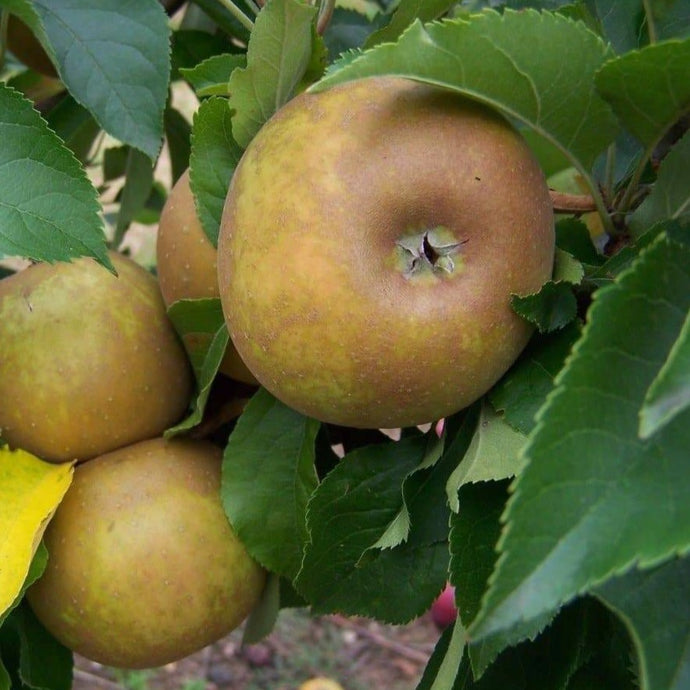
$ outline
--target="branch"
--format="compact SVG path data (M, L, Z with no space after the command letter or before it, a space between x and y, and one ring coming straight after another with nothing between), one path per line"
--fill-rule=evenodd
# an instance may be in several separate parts
M589 195L578 195L558 192L549 188L549 193L552 201L553 207L555 213L560 213L579 214L597 211L597 206L595 200Z

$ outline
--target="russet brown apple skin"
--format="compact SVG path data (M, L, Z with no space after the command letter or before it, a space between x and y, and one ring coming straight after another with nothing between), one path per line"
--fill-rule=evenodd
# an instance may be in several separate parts
M552 206L542 171L521 136L498 113L458 95L402 79L383 77L350 82L319 93L305 93L294 98L267 123L249 145L235 173L224 207L218 247L219 286L226 322L238 352L258 380L283 402L316 419L352 427L403 427L440 419L470 404L486 392L510 366L528 341L533 329L510 309L511 295L533 293L553 274L554 234ZM409 246L423 249L414 267ZM440 256L443 247L452 245L451 262Z
M157 236L157 272L162 294L167 306L181 299L219 298L217 270L217 252L204 231L196 211L187 168L174 185L161 213ZM223 374L240 382L256 385L257 381L244 364L233 345L229 343L219 369ZM200 344L199 337L190 334L184 338L187 347L193 349Z
M88 257L70 263L36 264L0 281L0 433L10 446L24 449L43 459L56 462L87 459L134 442L160 435L167 427L178 421L186 410L193 391L193 376L187 355L168 318L156 279L137 263L112 251L109 256L118 273L117 277Z
M237 627L257 604L263 590L266 572L252 559L234 533L223 510L220 495L222 451L202 440L165 440L158 438L129 446L76 466L73 482L46 531L45 542L50 556L45 573L27 594L30 605L45 627L65 646L96 662L122 668L144 668L158 666L180 659L213 642Z

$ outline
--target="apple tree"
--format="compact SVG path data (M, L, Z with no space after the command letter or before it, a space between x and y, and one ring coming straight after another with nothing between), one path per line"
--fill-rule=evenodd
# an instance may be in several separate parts
M166 266L146 242L167 219L187 212L212 256L224 251L225 201L245 153L268 129L284 106L370 78L395 76L480 105L508 121L526 143L547 181L553 227L553 264L537 290L508 296L509 308L532 332L526 347L478 399L458 410L390 429L336 423L316 405L308 417L247 376L237 382L222 372L233 342L211 268L211 294L175 293L166 312L188 353L197 383L183 416L165 429L166 438L203 439L223 448L221 499L228 521L252 558L268 573L263 594L243 628L248 644L269 634L282 608L297 606L403 624L426 612L449 581L455 591L458 620L441 635L418 689L681 690L690 687L690 176L690 5L686 0L398 0L0 0L0 268L4 281L31 263L61 264L89 256L114 273L113 251L130 255L163 281L189 270L191 250ZM47 462L4 438L0 458L0 688L70 688L73 652L38 620L25 594L51 564L43 539L80 465ZM505 234L532 194L498 187L478 224ZM280 194L286 209L318 205L318 183L278 185L278 169L262 181L261 194ZM429 143L424 191L454 203L453 193L472 194L433 171L443 143ZM321 227L315 222L311 258L299 266L319 291L330 290L319 252ZM337 145L341 122L359 112L347 106L317 126L325 157ZM362 154L360 190L383 187L392 170ZM438 331L457 328L452 296L439 294ZM460 356L452 347L442 353L449 376L428 386L456 385ZM187 185L187 210L170 211L168 192L179 180ZM365 345L382 342L374 312L357 338ZM448 246L423 235L421 254L437 262ZM518 272L536 248L525 242L522 255L497 257ZM427 363L413 359L395 365L401 380ZM20 375L0 349L0 380ZM308 338L337 343L339 322ZM343 186L342 203L355 209L362 199ZM407 343L386 333L391 351L405 352ZM482 153L497 170L506 162L490 151ZM193 112L186 111L179 94L193 94ZM287 138L297 171L301 149ZM63 378L65 398L76 395L69 377ZM8 318L0 306L0 341ZM417 135L429 137L422 118Z

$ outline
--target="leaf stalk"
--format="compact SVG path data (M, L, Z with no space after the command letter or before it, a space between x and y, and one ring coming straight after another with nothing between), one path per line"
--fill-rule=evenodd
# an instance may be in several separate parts
M231 0L218 0L218 2L224 6L233 16L236 19L250 32L253 30L254 22Z

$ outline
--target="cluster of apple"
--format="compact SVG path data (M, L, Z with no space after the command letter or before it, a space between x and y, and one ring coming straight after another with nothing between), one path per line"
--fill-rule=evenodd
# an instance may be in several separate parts
M225 204L216 251L202 230L186 172L173 188L161 216L157 246L158 280L124 256L110 253L117 277L90 260L33 266L0 282L0 425L4 440L52 462L79 460L73 483L45 533L50 559L45 575L28 591L29 602L48 629L68 647L105 664L133 668L164 664L208 644L239 624L258 602L266 576L231 531L219 498L221 450L208 441L161 438L188 408L194 381L185 349L167 316L166 306L181 298L220 297L231 341L219 370L238 381L262 384L284 403L323 422L362 428L406 427L440 419L476 401L509 368L529 339L532 328L510 309L510 295L535 292L551 276L554 248L552 205L540 167L516 130L491 109L453 94L397 78L375 78L297 96L268 121L250 144L234 174Z
M117 276L87 257L70 263L35 264L0 281L0 425L4 442L51 462L78 461L71 486L47 528L45 538L50 560L42 578L27 591L28 602L48 630L67 647L106 665L128 668L157 666L181 658L225 635L243 620L259 600L265 579L264 570L252 560L228 523L220 498L222 449L209 441L194 439L165 440L161 434L187 411L195 386L188 356L172 325L156 278L125 255L108 253Z

